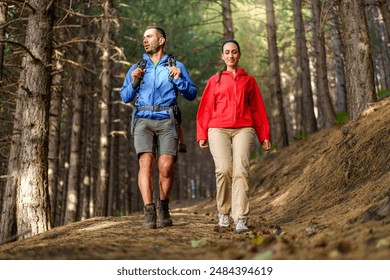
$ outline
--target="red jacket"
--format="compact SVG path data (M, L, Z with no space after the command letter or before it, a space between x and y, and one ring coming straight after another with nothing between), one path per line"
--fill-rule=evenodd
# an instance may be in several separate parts
M208 141L208 128L232 128L253 127L261 144L266 139L270 140L270 128L266 111L260 90L255 79L246 73L244 69L238 68L236 74L236 79L230 71L223 71L218 82L219 77L218 73L209 79L205 89L198 109L197 118L197 141L202 140Z

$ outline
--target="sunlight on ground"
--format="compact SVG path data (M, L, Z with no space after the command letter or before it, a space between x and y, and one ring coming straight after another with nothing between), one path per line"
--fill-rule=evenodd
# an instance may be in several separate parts
M290 192L290 190L286 191L286 192L282 194L270 203L274 206L278 206L286 204L287 198Z
M81 231L93 231L99 229L107 228L118 224L118 222L103 222L101 223L95 224L89 227L82 229L78 230Z

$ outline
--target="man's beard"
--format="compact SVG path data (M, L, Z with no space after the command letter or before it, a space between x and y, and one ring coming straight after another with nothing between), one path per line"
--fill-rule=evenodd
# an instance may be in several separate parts
M153 45L149 45L149 49L147 50L146 51L147 54L151 55L157 53L159 50L159 45L157 44Z

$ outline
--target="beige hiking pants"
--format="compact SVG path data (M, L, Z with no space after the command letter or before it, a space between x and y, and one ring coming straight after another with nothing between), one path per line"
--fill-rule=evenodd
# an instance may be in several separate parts
M247 219L249 214L249 181L250 155L255 137L255 130L251 128L227 129L221 128L209 128L208 133L210 151L214 160L215 165L216 183L217 191L216 198L218 211L222 214L230 214L235 222L238 218L243 218Z

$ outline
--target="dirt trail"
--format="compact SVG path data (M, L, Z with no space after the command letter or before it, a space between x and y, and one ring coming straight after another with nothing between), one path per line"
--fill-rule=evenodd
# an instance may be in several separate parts
M214 201L177 202L172 205L173 227L148 230L142 228L142 214L135 214L124 217L99 217L56 228L40 235L0 246L0 259L205 259L390 259L390 98L372 105L358 121L312 135L306 140L298 141L283 149L263 155L253 163L251 174L251 232L244 234L235 234L232 228L222 231L215 226L217 215Z

